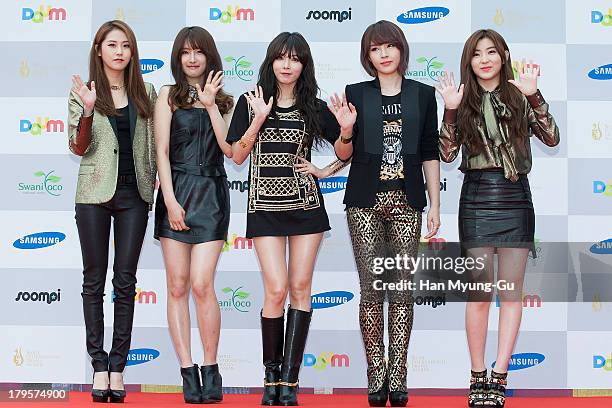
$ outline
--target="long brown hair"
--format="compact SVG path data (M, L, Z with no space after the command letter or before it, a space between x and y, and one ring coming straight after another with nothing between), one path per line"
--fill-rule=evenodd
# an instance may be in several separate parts
M467 40L464 46L461 61L461 82L464 86L464 96L458 110L457 124L460 131L460 141L467 144L473 154L479 154L484 148L484 143L478 135L477 127L481 119L481 100L483 91L478 83L477 78L471 66L471 62L479 40L486 38L490 39L502 60L502 67L500 73L499 93L501 101L510 109L512 115L511 119L500 118L501 123L507 126L510 134L508 135L511 139L525 137L527 132L526 123L522 118L524 106L524 97L518 89L507 81L514 78L508 45L502 36L492 29L482 29L473 33Z
M181 54L183 47L188 44L195 49L199 49L206 55L206 65L202 82L199 86L204 87L204 82L211 71L217 72L223 69L221 59L214 40L210 33L202 27L196 26L181 28L174 41L171 56L171 68L172 74L175 80L175 84L170 88L169 95L169 101L170 105L180 108L189 108L192 104L189 100L188 95L189 85L185 74L182 67ZM232 96L226 93L221 89L217 94L215 100L221 114L225 114L229 112L233 106L233 100Z
M138 115L144 118L152 117L153 109L146 91L140 68L140 64L136 38L134 33L130 27L124 22L119 20L112 20L102 24L95 35L90 52L89 65L89 81L95 81L97 97L95 104L95 109L107 116L115 116L118 114L112 98L109 81L104 71L104 65L101 56L98 55L102 43L110 32L116 29L121 30L126 36L130 46L131 54L131 58L127 66L124 71L124 82L128 96L133 102L137 109Z
M393 45L399 49L401 57L397 72L403 77L408 67L409 55L409 46L402 30L395 24L386 20L381 20L368 26L362 36L361 43L361 49L360 58L362 66L369 75L373 77L377 77L378 73L369 58L369 52L372 44L379 45L388 43Z

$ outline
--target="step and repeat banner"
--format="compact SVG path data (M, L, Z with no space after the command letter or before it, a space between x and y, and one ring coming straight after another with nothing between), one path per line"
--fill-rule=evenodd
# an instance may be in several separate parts
M534 162L530 180L537 217L536 234L537 242L604 242L612 237L612 3L608 0L513 0L366 1L196 0L88 0L56 0L50 3L5 0L0 18L0 79L0 174L4 174L0 212L0 311L0 382L88 383L92 372L86 351L81 302L82 261L74 217L74 196L80 158L68 152L67 98L73 73L87 78L87 60L92 37L101 23L113 19L125 20L136 32L144 79L157 87L173 83L169 61L172 42L180 27L200 24L213 34L223 59L226 90L236 97L255 85L268 42L281 31L300 31L311 44L322 98L343 90L346 84L369 79L359 63L359 41L366 26L382 18L395 22L403 29L410 45L410 64L406 76L433 86L443 69L458 76L463 41L476 29L490 27L503 34L510 46L513 66L518 71L522 58L532 59L541 67L539 85L561 130L561 144L551 149L533 139ZM548 302L535 293L525 293L523 324L512 361L511 387L527 389L612 389L612 305L595 297L578 302ZM305 353L301 386L327 389L366 387L366 367L358 321L359 287L342 203L347 171L321 182L332 228L326 235L316 265L313 287L313 322ZM262 372L259 312L262 305L262 283L252 242L245 238L248 167L226 162L232 212L229 234L218 267L215 286L223 316L219 360L226 387L261 387ZM152 237L153 213L139 264L134 331L126 377L128 384L180 385L178 364L167 329L165 275L160 246ZM463 325L464 304L444 302L440 304L417 304L408 360L410 388L465 388L470 365ZM462 178L457 162L442 165L441 196L442 227L436 241L456 241L458 203ZM586 246L577 262L612 265L612 245ZM113 303L111 253L105 299L106 341L110 346ZM495 358L499 304L494 302L490 319L490 334L486 355L489 368ZM203 353L192 315L193 361L202 361ZM334 159L332 150L319 151L314 161L321 166ZM547 259L546 248L538 245L538 258L529 260L530 268ZM439 118L444 106L439 99Z

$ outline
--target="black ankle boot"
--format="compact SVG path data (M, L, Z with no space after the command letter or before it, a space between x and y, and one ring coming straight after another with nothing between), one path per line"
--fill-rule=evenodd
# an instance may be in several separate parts
M195 363L192 367L182 368L180 370L183 381L183 389L184 401L187 403L197 404L202 403L202 392L200 379L200 375L198 367Z
M265 369L264 388L261 405L270 406L274 406L279 405L279 383L281 376L281 365L283 361L284 327L284 310L283 316L276 318L267 318L260 314L261 318L261 323L263 362Z
M487 371L486 369L483 371L471 371L471 375L469 392L468 399L468 406L473 407L484 406L487 398L488 386Z
M505 395L507 383L507 373L499 373L493 370L492 370L488 385L486 402L485 405L502 408L505 406Z
M312 314L312 310L309 312L290 308L288 312L283 361L279 393L279 405L284 406L298 406L297 396L299 381L299 372L309 328Z
M206 365L200 367L202 382L202 402L206 404L209 403L216 403L223 400L222 387L222 377L218 368L218 364L214 364L212 365Z

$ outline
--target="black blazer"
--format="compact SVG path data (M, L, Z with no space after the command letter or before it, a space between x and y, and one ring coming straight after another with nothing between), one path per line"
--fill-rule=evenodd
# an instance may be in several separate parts
M380 169L382 160L383 146L382 97L378 78L370 81L347 85L345 91L347 100L355 106L358 114L357 121L353 128L353 156L345 192L344 203L348 206L366 208L375 206L375 197L378 190ZM412 208L422 211L426 205L425 186L422 168L422 162L430 160L439 160L437 107L434 88L416 81L404 78L402 82L401 96L402 114L402 149L401 153L403 157L405 190L408 203Z

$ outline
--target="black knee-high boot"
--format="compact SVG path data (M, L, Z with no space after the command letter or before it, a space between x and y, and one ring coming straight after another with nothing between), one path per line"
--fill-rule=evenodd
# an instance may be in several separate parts
M261 318L262 347L263 351L263 364L265 368L264 388L261 405L274 406L279 404L279 384L281 377L281 367L283 360L284 332L284 310L283 315L277 318L267 318L260 314Z
M289 308L287 322L285 337L284 353L279 392L279 404L282 406L298 406L297 395L299 380L299 372L303 357L304 350L312 315L312 309L310 312Z

